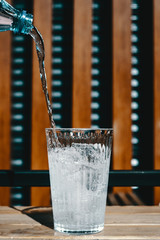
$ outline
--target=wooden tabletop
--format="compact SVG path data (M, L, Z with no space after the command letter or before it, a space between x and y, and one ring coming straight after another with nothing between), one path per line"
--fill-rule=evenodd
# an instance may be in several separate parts
M135 239L160 239L160 207L156 206L110 206L106 207L106 211L105 226L103 231L97 234L76 236L72 235L66 235L58 233L53 230L52 211L50 207L47 208L43 207L15 207L17 208L4 207L0 206L0 239L22 239L20 240L27 239L74 239L78 240L89 239L94 239L98 240L103 239L108 240Z

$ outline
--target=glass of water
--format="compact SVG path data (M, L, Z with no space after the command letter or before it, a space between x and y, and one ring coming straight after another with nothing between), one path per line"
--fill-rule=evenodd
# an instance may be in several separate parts
M74 234L85 234L96 233L100 231L104 228L104 222L107 193L109 172L113 129L107 129L55 129L50 128L46 130L47 145L49 166L51 190L54 224L54 229L60 232Z

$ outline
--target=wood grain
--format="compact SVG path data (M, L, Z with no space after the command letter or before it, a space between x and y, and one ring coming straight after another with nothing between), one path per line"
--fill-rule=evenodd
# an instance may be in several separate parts
M130 0L113 0L113 127L114 131L113 144L113 169L116 170L127 169L131 169L132 146L131 145L131 40L130 42L131 32L130 17L131 15ZM115 188L115 191L128 191L130 188Z
M125 206L121 207L118 206L114 207L106 207L106 211L104 229L103 231L97 234L83 235L71 235L61 234L55 231L50 227L46 227L47 220L49 216L52 217L52 208L25 208L18 208L18 210L7 207L0 207L0 228L1 230L0 239L44 239L74 239L78 240L89 239L104 239L102 240L120 239L118 240L125 239L129 240L132 239L141 239L145 240L150 239L160 239L160 224L159 219L160 211L160 207L150 206ZM36 215L36 219L34 218Z
M154 0L154 47L154 169L160 169L160 20L159 22L160 16L160 4L159 0ZM160 202L160 187L155 187L154 190L154 202L155 204L159 204Z
M46 146L45 128L50 127L50 126L45 99L42 89L40 77L38 60L36 52L35 44L33 43L33 73L32 96L32 154L31 156L32 160L31 165L32 169L44 169L42 170L48 169L47 151ZM47 78L49 92L51 89L51 67L52 45L52 0L34 0L34 24L38 29L42 35L44 40L45 48L45 63ZM50 202L50 195L49 188L32 188L31 205L48 205Z
M9 32L1 32L0 39L0 169L10 169L10 121L11 95L11 90L10 92L11 87L11 83L10 79L11 75L11 33ZM9 188L2 188L1 186L0 191L0 205L9 205L10 199L10 195L9 197L10 192Z
M74 25L73 48L73 96L72 119L72 126L74 127L87 128L91 126L91 49L92 39L91 41L92 33L92 0L74 0Z

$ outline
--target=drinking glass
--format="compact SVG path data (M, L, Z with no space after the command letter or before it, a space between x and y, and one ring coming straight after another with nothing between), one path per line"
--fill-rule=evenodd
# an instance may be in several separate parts
M49 167L51 190L52 205L54 222L54 229L60 232L74 234L83 234L96 233L100 231L104 228L104 222L105 212L107 193L110 161L112 141L112 137L113 129L66 129L58 129L48 128L46 131L47 144Z

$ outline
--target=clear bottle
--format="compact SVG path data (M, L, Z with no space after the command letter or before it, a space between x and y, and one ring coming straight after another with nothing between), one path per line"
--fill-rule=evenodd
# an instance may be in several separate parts
M14 33L18 33L29 34L30 30L34 27L32 23L33 21L33 17L32 15L27 13L24 10L20 11L14 8L8 3L4 0L0 0L0 32L7 31L13 31Z

